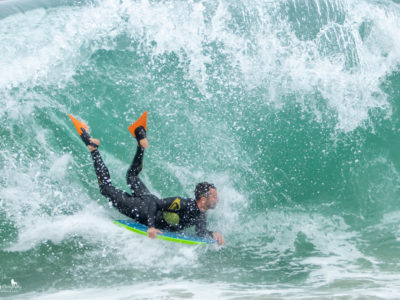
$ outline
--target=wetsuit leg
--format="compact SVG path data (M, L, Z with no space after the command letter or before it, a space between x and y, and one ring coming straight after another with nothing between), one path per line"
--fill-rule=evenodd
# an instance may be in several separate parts
M132 192L133 196L138 197L151 194L147 188L138 176L141 171L143 167L144 148L138 145L136 153L131 165L127 172L126 177L127 183L130 188Z
M112 204L115 207L122 213L126 215L139 221L145 220L147 219L148 209L146 203L140 198L134 197L127 193L114 187L111 183L110 175L108 169L105 165L98 150L97 149L91 152L93 160L95 170L98 180L101 194L105 196Z

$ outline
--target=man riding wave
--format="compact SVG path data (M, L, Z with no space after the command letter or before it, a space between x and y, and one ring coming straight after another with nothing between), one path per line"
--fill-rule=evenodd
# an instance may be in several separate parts
M149 238L156 238L157 234L161 234L163 229L171 231L180 231L191 226L195 226L196 234L200 237L208 238L216 240L220 246L224 243L224 239L218 232L214 232L207 230L206 223L207 223L206 212L210 209L214 209L218 201L217 189L213 184L206 182L198 183L195 188L195 199L178 197L171 197L160 199L151 193L138 176L143 167L143 162L144 150L148 148L149 144L146 136L146 131L143 126L139 126L133 131L138 143L136 153L131 165L128 170L126 176L127 183L131 190L132 194L126 192L118 189L112 185L109 172L102 159L98 149L100 141L91 137L85 128L81 128L80 136L90 150L99 184L101 194L105 196L121 213L147 226Z

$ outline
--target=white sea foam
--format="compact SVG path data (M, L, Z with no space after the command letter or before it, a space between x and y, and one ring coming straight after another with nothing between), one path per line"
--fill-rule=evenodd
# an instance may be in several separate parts
M240 285L233 285L217 282L211 282L176 280L169 279L150 283L137 283L130 285L116 286L112 288L94 288L67 290L42 294L36 293L31 293L18 297L21 299L36 299L40 300L53 299L69 299L73 298L96 299L106 300L111 299L190 299L198 300L205 299L263 299L267 298L298 299L345 298L372 297L393 299L397 297L398 293L398 287L394 286L393 287L369 286L367 282L359 287L346 290L339 288L334 288L319 290L311 290L307 288L302 288L290 286L271 286L267 288L263 287L254 286L250 288Z
M37 9L21 14L12 15L0 21L0 33L3 38L0 47L0 89L6 100L1 111L10 110L14 104L5 91L14 87L52 84L58 86L72 77L78 65L85 64L90 56L97 48L115 48L114 38L121 34L128 34L135 40L146 45L153 56L173 52L179 55L182 62L188 64L187 77L195 81L205 96L212 97L207 87L216 77L207 73L207 64L224 64L220 67L231 77L229 84L236 85L243 84L250 89L261 88L266 91L264 103L278 103L282 106L283 96L294 93L300 102L309 101L309 97L319 93L337 115L337 129L345 132L353 130L367 121L369 112L373 109L384 109L390 114L391 109L380 87L383 77L391 73L400 63L399 40L396 36L400 29L400 11L394 4L378 5L361 0L348 2L343 0L336 0L330 5L323 1L315 1L315 5L308 4L310 18L322 18L320 32L313 38L306 40L299 38L292 29L291 20L284 17L281 10L287 6L296 7L296 1L283 1L278 4L251 1L242 6L244 16L251 19L252 24L240 24L231 5L223 0L214 3L200 2L175 2L123 1L119 2L104 0L90 6ZM219 45L217 51L226 58L224 62L219 62L205 50L213 42ZM369 24L369 31L361 38L359 29L364 24ZM321 112L316 108L318 104L311 101L309 109L314 109L317 117ZM334 13L345 15L339 24ZM242 25L248 27L246 32L235 29ZM348 68L350 58L352 66Z
M390 108L386 100L386 95L380 90L380 84L383 77L395 69L400 61L397 34L400 28L398 16L400 12L395 8L389 12L387 7L380 7L360 1L356 3L343 1L334 1L334 5L328 7L328 14L341 13L345 15L343 23L338 24L335 18L329 19L315 38L310 40L299 39L291 29L291 24L283 18L278 19L276 7L255 2L249 3L244 12L251 15L256 26L249 28L248 37L234 30L228 25L236 21L228 3L221 1L214 5L216 9L209 22L206 21L206 9L203 3L173 4L151 3L143 1L133 4L123 3L124 8L129 17L129 29L134 37L139 32L145 35L147 40L156 42L155 55L166 52L174 52L181 55L181 59L189 62L188 76L197 83L200 89L207 95L207 83L215 79L205 71L208 63L217 63L203 50L206 44L215 42L222 45L220 50L232 67L244 76L245 83L250 89L264 87L268 92L266 102L280 102L285 94L295 93L301 102L317 93L321 94L330 107L336 112L338 120L337 129L345 132L353 130L368 120L368 112L376 108L387 110L390 115ZM359 29L363 22L371 22L373 29L363 41L359 33ZM310 12L310 18L318 17L318 9ZM353 66L348 68L349 60ZM318 103L311 103L315 108Z
M308 243L312 248L304 259L296 259L293 263L297 265L301 265L310 270L307 283L315 287L328 285L341 280L372 280L380 273L377 269L380 262L373 257L363 254L359 247L360 234L350 228L341 216L332 216L328 217L317 213L307 213L290 209L284 211L270 210L264 215L260 215L243 225L243 231L251 242L251 247L256 248L257 256L268 257L276 250L282 256L298 251L297 244L301 247L308 247L303 244ZM256 269L266 271L273 267L274 262L269 261L260 266ZM359 260L367 261L373 268L366 270L359 266ZM267 238L271 239L269 243L261 244ZM385 278L391 274L380 274Z

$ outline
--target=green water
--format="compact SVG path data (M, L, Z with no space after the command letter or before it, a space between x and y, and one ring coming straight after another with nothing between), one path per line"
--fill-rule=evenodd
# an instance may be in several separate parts
M0 3L0 197L0 297L51 299L256 299L341 298L395 299L399 293L400 207L400 93L399 52L400 6L394 1L296 1L106 1L4 1ZM68 112L89 124L93 136L101 140L100 150L111 173L113 184L128 191L124 176L137 147L127 128L145 109L149 111L148 124L149 149L146 153L142 178L151 191L160 197L175 196L192 197L194 186L201 181L211 181L217 186L220 200L216 210L209 213L209 228L222 233L227 244L222 247L193 247L150 240L115 226L112 220L123 218L99 192L90 156L68 118Z

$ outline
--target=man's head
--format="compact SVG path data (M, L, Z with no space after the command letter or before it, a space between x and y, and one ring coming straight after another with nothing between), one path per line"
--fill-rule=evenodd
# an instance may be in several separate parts
M218 201L217 191L215 186L213 184L206 182L201 182L196 185L195 190L195 198L201 211L205 211L209 209L213 209L215 208Z

